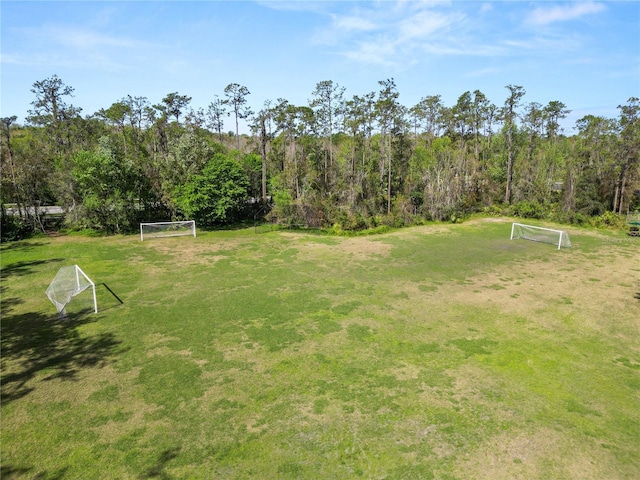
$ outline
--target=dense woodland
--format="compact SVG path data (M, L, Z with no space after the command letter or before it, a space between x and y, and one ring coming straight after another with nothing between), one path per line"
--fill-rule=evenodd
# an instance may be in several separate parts
M32 85L34 98L24 125L17 124L15 116L2 118L1 167L2 236L5 240L55 228L118 233L137 231L139 222L193 218L201 228L259 219L292 225L354 230L386 225L401 226L432 220L454 221L469 213L481 211L575 223L616 223L618 214L640 208L640 100L632 97L619 107L618 119L587 115L576 122L573 135L566 135L559 126L571 110L557 99L544 104L528 100L523 86L507 85L503 102L495 105L480 91L462 93L454 105L444 105L440 95L425 96L416 106L402 106L394 79L379 81L379 91L345 97L345 88L331 81L319 81L307 105L294 105L282 97L251 111L249 88L232 82L204 108L192 109L190 97L174 91L155 103L145 97L128 96L92 114L83 116L81 109L71 103L74 90L55 75ZM40 206L61 205L66 213L56 226L49 222ZM250 134L239 132L239 122L250 126ZM231 121L234 131L224 131L225 120Z

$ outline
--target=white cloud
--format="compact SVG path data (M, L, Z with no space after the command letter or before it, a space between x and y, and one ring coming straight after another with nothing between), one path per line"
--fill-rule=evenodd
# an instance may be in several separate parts
M401 19L397 25L398 33L400 40L415 40L432 36L436 32L441 31L448 28L457 22L463 20L463 16L453 15L447 15L431 10L427 10L415 14L408 18Z
M483 3L481 7L481 12L484 13L492 11L494 8L492 4L488 3Z
M2 54L0 61L3 64L9 64L29 67L66 68L88 70L93 69L97 69L111 73L120 72L128 68L126 65L116 62L105 56L94 55L81 57L72 55L51 54L43 53L37 53L35 54Z
M401 0L372 2L341 3L340 13L330 14L331 21L323 30L316 32L315 40L319 43L333 46L335 52L355 62L376 65L406 66L428 58L450 56L483 57L504 57L525 54L549 55L551 51L561 56L564 52L576 52L585 45L583 36L576 32L560 33L542 32L537 29L533 32L520 28L515 24L505 23L504 8L499 5L487 3L448 3L433 1L418 1ZM592 1L573 3L538 7L527 20L540 25L579 17L601 11L607 7Z
M604 4L591 1L581 1L569 4L565 4L551 7L546 5L539 7L532 11L527 20L530 23L537 25L544 25L552 23L573 20L584 16L601 12L607 8Z
M447 46L451 43L458 44L460 40L460 32L466 28L467 17L462 10L440 1L415 1L400 0L395 2L360 2L352 4L346 2L339 5L349 7L338 14L330 14L331 24L316 32L313 39L318 44L339 46L338 53L354 61L379 65L401 65L413 62L416 56L430 50L438 53L453 50L460 54L465 48L458 46ZM436 41L439 46L434 49L429 45Z
M503 56L508 54L508 50L502 46L487 45L479 43L473 45L471 41L462 41L458 42L434 42L422 44L420 47L422 51L433 55L446 56L462 56L485 57L490 57Z
M282 11L321 12L326 10L327 1L313 1L309 0L305 1L295 0L257 0L256 3L260 6L274 10Z
M30 30L23 32L33 38L38 37L49 45L55 44L79 50L87 50L108 47L128 49L152 46L151 43L130 38L105 34L95 30L82 28L66 25L47 25L37 29Z
M157 56L157 50L165 48L163 46L126 37L122 37L106 34L99 31L67 25L57 24L43 26L36 28L14 29L11 34L29 39L30 48L24 49L20 46L14 47L12 52L5 52L2 58L2 63L36 67L47 67L95 70L109 72L119 72L131 68L130 60L135 57L137 52L138 56Z
M377 24L369 19L364 18L356 16L334 16L334 27L341 30L345 32L369 31L377 29Z
M395 0L396 7L399 9L418 10L422 10L426 8L442 7L449 6L453 3L449 0ZM394 3L394 2L390 1L389 3Z
M480 69L468 72L465 76L471 78L488 76L492 76L502 72L501 71L501 70L497 68L484 68Z
M313 39L316 44L331 45L335 53L362 64L404 66L430 58L448 56L485 57L501 57L525 54L561 55L565 52L574 52L584 47L585 37L577 32L543 32L539 27L532 30L520 28L514 20L514 10L495 3L449 2L406 0L363 2L328 2L327 7L336 9L331 13L323 13L330 22L325 22L324 27L316 31ZM536 9L525 19L529 24L537 26L574 19L602 11L607 7L603 4L589 1L554 4L538 3Z
M391 65L397 52L396 48L393 42L387 39L381 38L373 41L359 42L355 48L342 52L342 55L351 60L362 63L377 65Z
M520 51L539 52L543 53L547 55L551 52L560 53L564 52L579 51L582 47L583 41L577 34L571 34L558 35L536 36L529 37L517 40L505 40L504 45Z
M81 50L91 49L101 47L109 47L130 48L135 46L135 42L128 39L109 36L94 31L69 28L65 26L47 27L40 34L61 45Z

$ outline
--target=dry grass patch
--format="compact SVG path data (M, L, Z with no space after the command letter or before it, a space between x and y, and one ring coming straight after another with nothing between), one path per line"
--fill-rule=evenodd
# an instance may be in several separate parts
M422 372L422 371L417 365L404 363L389 370L389 374L390 373L395 376L398 380L402 381L409 380L417 380Z
M236 247L238 242L220 241L214 242L206 237L201 237L196 238L182 237L173 237L149 240L143 244L145 248L152 250L164 256L172 258L181 264L214 264L228 256L217 253L228 249L232 249Z
M430 282L427 274L422 282L408 282L404 280L395 280L394 292L406 292L410 300L407 310L412 312L433 310L437 304L450 304L467 305L479 308L494 308L526 318L534 319L542 326L549 329L559 328L563 318L571 318L590 328L609 333L613 328L626 331L628 336L640 333L640 316L634 316L634 312L640 312L640 303L634 297L637 293L637 287L633 279L640 270L640 255L630 259L625 255L626 250L609 247L611 251L599 262L595 262L586 254L575 251L569 253L550 251L551 258L546 262L518 260L515 264L506 265L492 271L486 271L479 275L467 277L464 282L448 284ZM613 321L612 312L618 312L617 321ZM541 313L532 315L532 311Z
M541 428L531 431L511 431L498 434L488 439L468 454L460 463L455 473L461 478L471 478L479 480L489 480L502 479L523 480L553 478L571 480L636 479L633 469L626 472L619 471L616 461L608 450L597 443L596 439L585 441L577 441L570 435L558 430L547 428Z
M361 262L371 260L380 257L386 257L391 250L392 246L381 241L373 237L353 237L339 238L337 241L329 243L314 241L307 236L287 232L286 236L297 242L295 247L299 252L299 257L312 262L317 262L320 267L328 268L328 264L335 262L347 262L356 261Z

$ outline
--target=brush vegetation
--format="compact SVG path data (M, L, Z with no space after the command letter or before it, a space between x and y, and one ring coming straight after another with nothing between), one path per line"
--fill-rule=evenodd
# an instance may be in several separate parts
M393 78L379 81L377 91L347 97L345 88L330 80L318 81L307 105L296 105L281 97L274 102L257 99L262 108L249 108L249 88L232 82L205 110L191 107L191 97L173 91L160 100L129 96L84 117L81 108L72 104L74 89L55 75L32 84L35 97L24 126L16 123L17 116L0 117L0 168L7 173L0 178L0 239L17 241L30 233L64 230L125 234L135 232L140 222L189 219L206 228L257 220L278 224L357 231L383 226L404 227L431 221L454 221L479 212L493 211L503 215L584 226L595 223L623 226L622 215L640 209L640 99L632 97L618 107L619 115L615 118L587 115L576 121L572 134L566 134L561 125L572 110L558 99L543 104L528 98L523 86L508 85L497 105L479 90L463 92L453 105L446 106L440 95L425 96L415 105L402 105L400 92ZM235 117L235 133L222 135L225 116ZM246 123L249 134L239 134L238 119Z

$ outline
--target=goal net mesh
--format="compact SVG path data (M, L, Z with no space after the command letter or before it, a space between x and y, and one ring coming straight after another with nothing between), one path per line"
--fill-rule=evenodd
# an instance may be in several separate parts
M194 221L178 221L174 222L140 223L141 240L149 238L176 236L189 236L191 235L196 236L195 223Z
M64 315L66 307L71 301L76 296L88 289L95 287L93 283L77 265L61 267L60 269L46 290L46 295L55 306L59 314Z
M570 237L566 231L556 230L514 223L512 229L512 239L523 239L550 244L566 248L571 247Z

